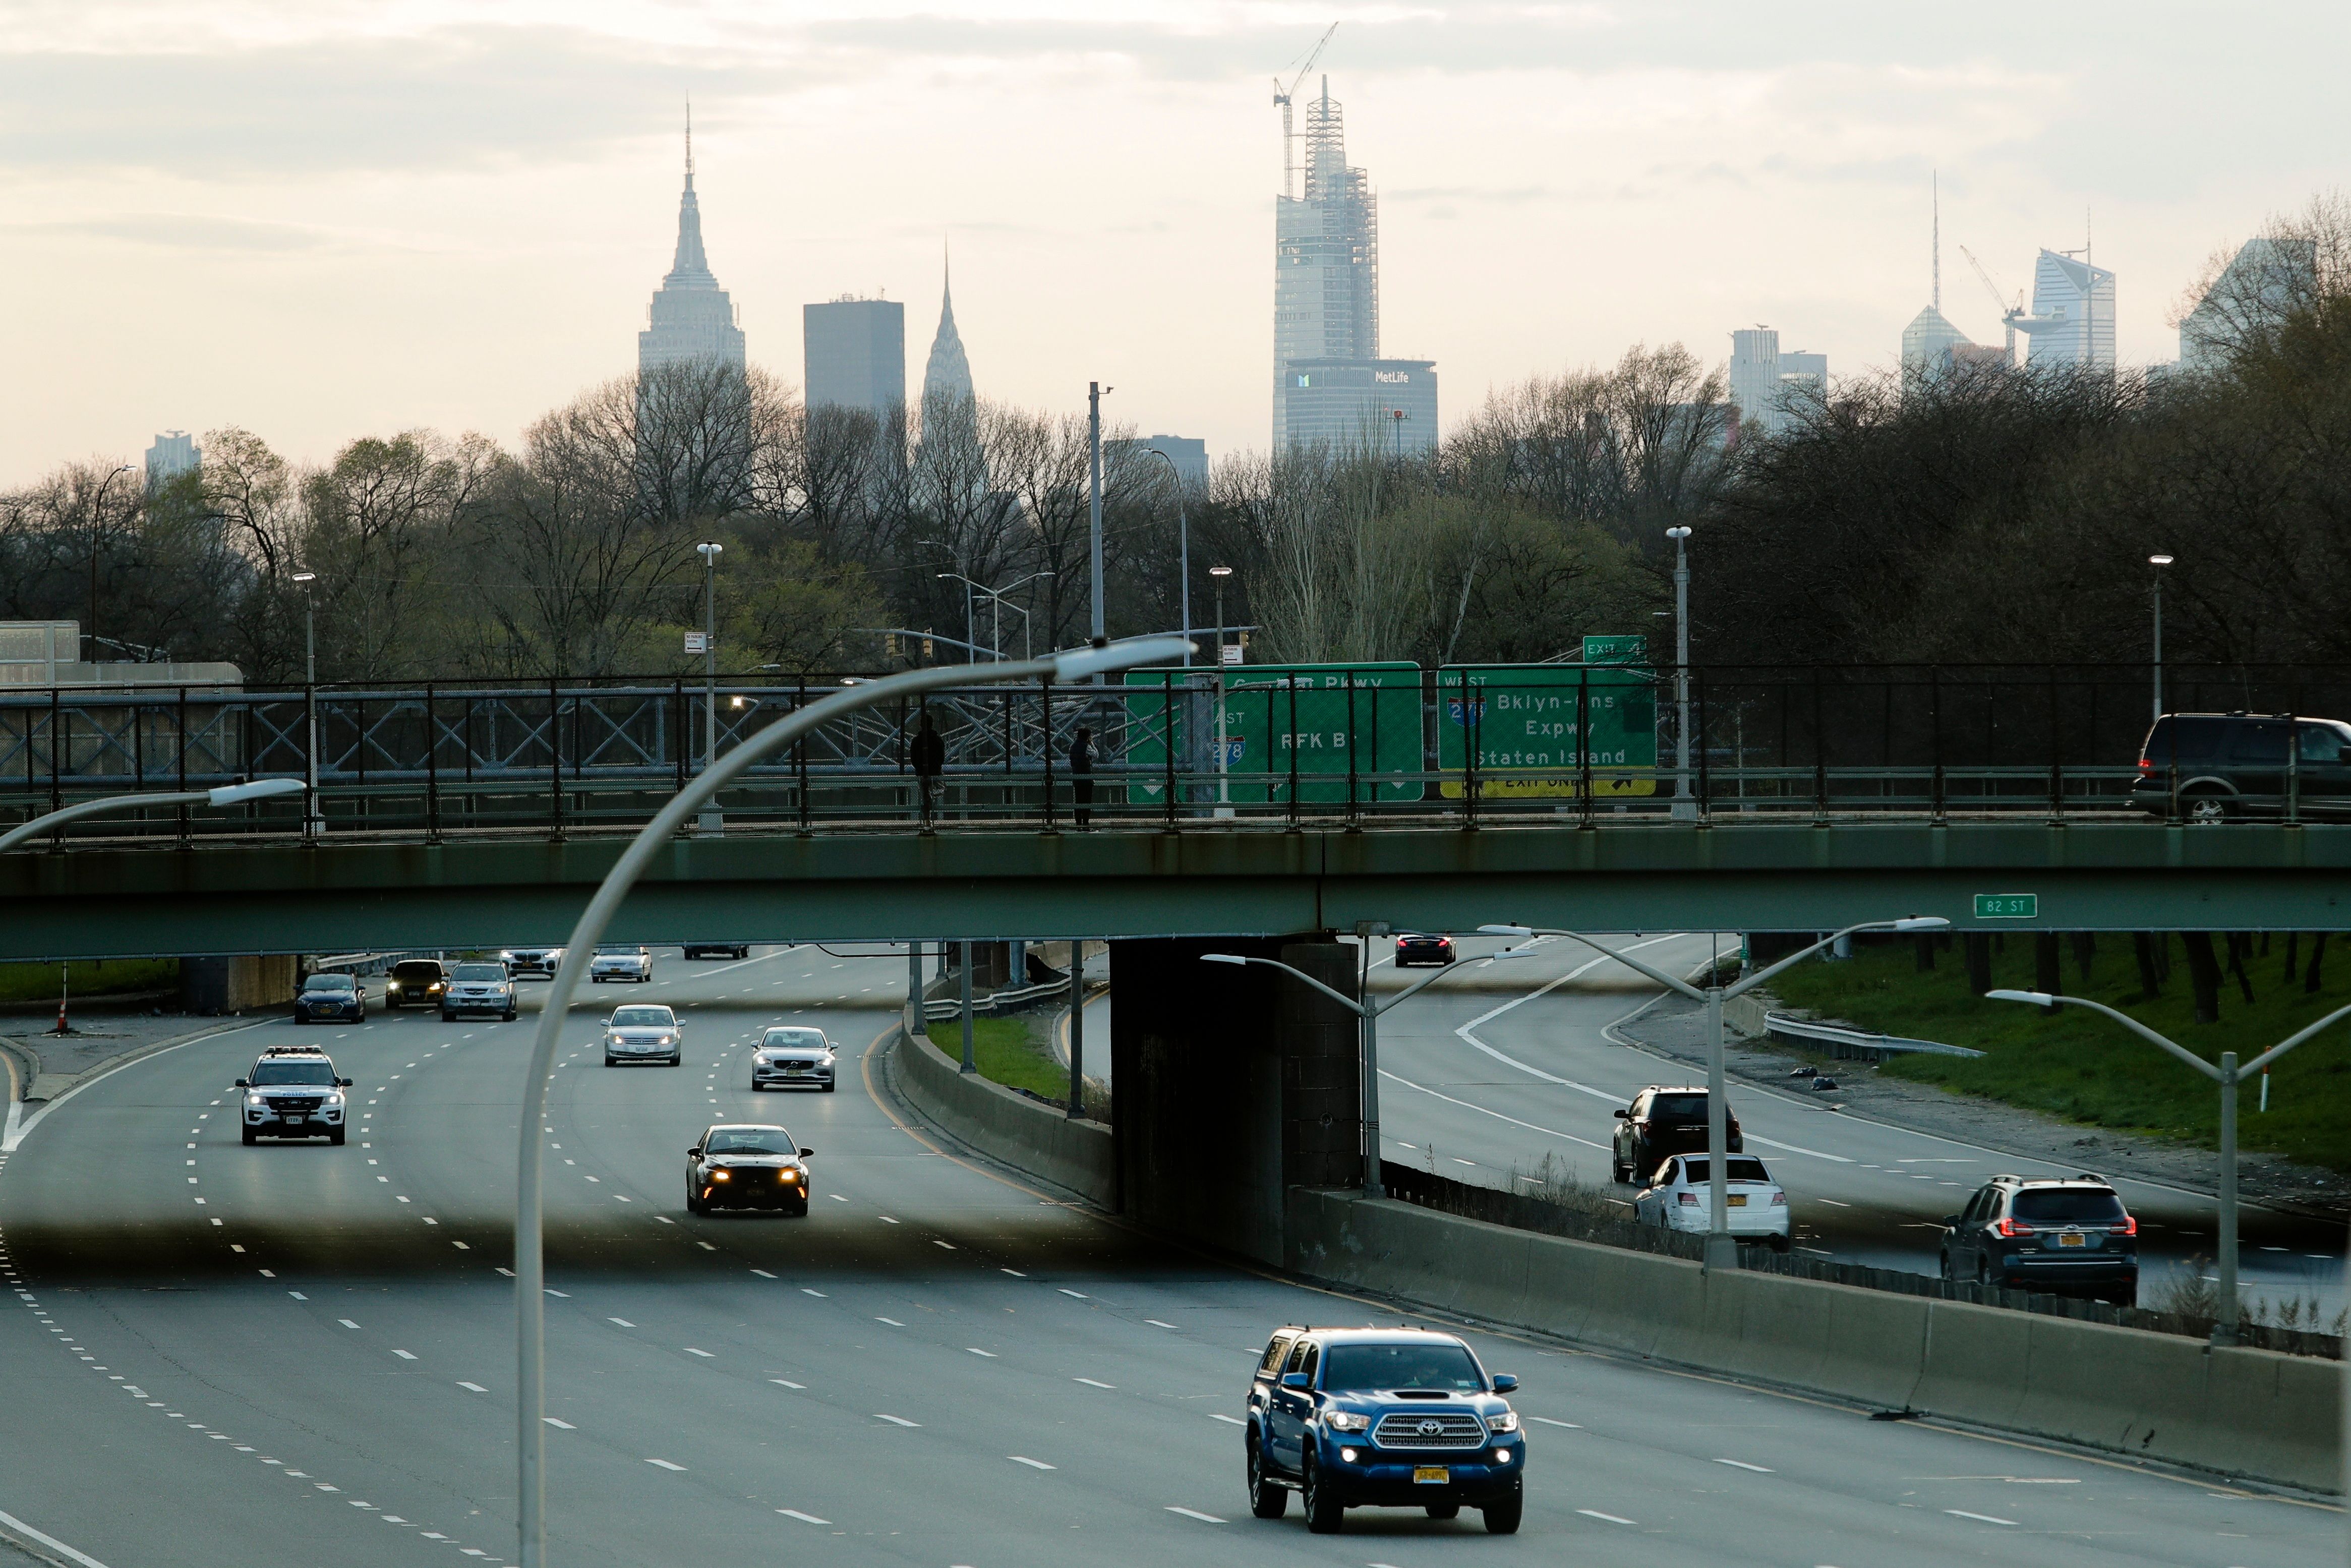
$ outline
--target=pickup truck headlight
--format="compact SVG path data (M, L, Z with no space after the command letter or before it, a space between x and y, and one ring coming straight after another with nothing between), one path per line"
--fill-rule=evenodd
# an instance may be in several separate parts
M1486 1423L1489 1431L1497 1434L1514 1432L1520 1429L1520 1416L1513 1410L1507 1410L1486 1417Z
M1366 1414L1339 1410L1326 1412L1323 1416L1324 1423L1332 1430L1343 1432L1360 1432L1367 1430L1370 1425L1370 1416Z

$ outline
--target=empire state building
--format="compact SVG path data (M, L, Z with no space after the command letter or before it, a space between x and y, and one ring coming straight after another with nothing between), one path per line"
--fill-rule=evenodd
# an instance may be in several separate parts
M648 328L639 333L640 373L671 364L712 359L739 369L747 365L746 336L736 324L734 308L706 264L695 183L689 118L686 134L686 157L674 266L651 300Z

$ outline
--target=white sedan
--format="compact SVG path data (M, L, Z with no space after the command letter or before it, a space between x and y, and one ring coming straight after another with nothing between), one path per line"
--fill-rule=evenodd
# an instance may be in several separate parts
M625 980L649 983L653 977L653 958L649 948L643 946L615 945L598 946L591 957L589 973L591 983Z
M1636 1222L1698 1234L1708 1232L1709 1160L1704 1154L1668 1156L1633 1201ZM1761 1158L1734 1154L1727 1161L1728 1230L1739 1239L1763 1239L1782 1251L1790 1246L1791 1218L1785 1191L1775 1183Z

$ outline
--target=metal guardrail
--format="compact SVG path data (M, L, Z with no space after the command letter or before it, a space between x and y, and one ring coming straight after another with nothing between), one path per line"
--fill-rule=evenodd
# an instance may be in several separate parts
M1972 1059L1984 1057L1985 1051L1934 1041L1880 1034L1803 1019L1774 1010L1764 1015L1768 1034L1802 1044L1826 1044L1834 1048L1832 1052L1840 1059L1877 1061L1889 1054L1934 1054Z

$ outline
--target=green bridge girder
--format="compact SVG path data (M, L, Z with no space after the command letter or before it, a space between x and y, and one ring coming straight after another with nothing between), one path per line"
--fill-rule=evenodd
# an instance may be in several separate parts
M740 835L676 841L655 862L613 926L612 939L844 940L1282 934L1383 921L1393 927L1460 931L1499 920L1609 931L1687 929L1815 931L1906 914L1942 915L1964 930L2351 929L2351 827L1994 821L1553 827L1059 833L946 830L935 834ZM249 843L187 849L92 847L0 856L0 959L465 948L562 938L625 842L618 837L442 843ZM2037 894L2037 919L1975 921L1974 894Z

